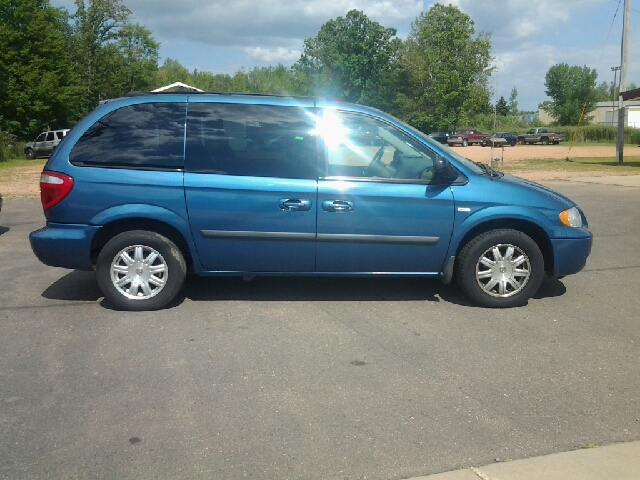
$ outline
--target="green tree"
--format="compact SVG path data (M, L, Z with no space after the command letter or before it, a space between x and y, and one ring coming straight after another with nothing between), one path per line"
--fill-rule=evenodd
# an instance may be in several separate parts
M256 67L248 73L249 90L253 92L276 94L288 94L290 95L302 93L297 91L297 85L295 77L295 73L292 69L288 68L281 64L276 65L278 66Z
M192 83L194 83L192 76L187 68L183 66L176 59L167 58L161 67L159 67L157 74L156 87L160 87L179 82L194 86L198 88L205 89Z
M596 87L597 93L597 102L617 101L619 92L618 85L614 86L614 82L603 81ZM627 90L632 90L638 88L634 82L628 85Z
M112 45L120 39L120 30L126 23L132 12L119 0L87 0L88 4L83 0L76 0L75 4L77 8L76 13L71 17L74 21L74 54L79 72L83 81L83 91L82 100L87 111L97 106L100 99L110 96L107 92L112 90L113 71L121 63L117 55L119 50Z
M511 91L509 99L508 106L509 115L515 116L519 114L517 98L518 92L515 86L514 86Z
M198 71L196 68L191 74L191 85L202 90L212 92L230 92L231 90L232 77L227 74L213 74L212 72L204 71ZM164 84L171 83L168 82Z
M594 110L598 97L596 86L597 71L586 67L573 66L563 63L552 66L548 71L545 79L546 93L552 100L543 103L542 108L554 118L559 125L576 126L584 114L583 122L587 124L589 119L587 114Z
M509 108L507 103L503 96L501 96L499 100L496 103L495 107L495 111L496 115L505 116L509 115Z
M22 138L29 138L48 127L60 128L69 126L78 114L78 92L77 83L78 79L72 67L66 35L66 25L67 17L64 10L52 8L47 0L0 0L0 130L5 130Z
M294 66L294 70L302 75L297 80L303 80L305 76L312 82L318 94L342 99L353 102L368 103L378 98L383 76L388 72L401 42L396 36L396 29L386 28L376 22L372 22L362 11L350 10L345 17L339 17L324 24L316 37L305 40L303 54Z
M125 91L147 90L151 87L156 77L158 69L158 53L160 45L152 36L151 31L142 25L127 23L120 30L117 45L119 61L120 65L117 72L119 82Z
M412 24L412 30L405 43L401 58L400 92L398 98L400 116L422 130L436 129L454 129L474 115L492 112L487 81L492 70L489 65L492 61L490 35L481 33L476 36L473 19L455 6L436 3L427 12L423 12Z

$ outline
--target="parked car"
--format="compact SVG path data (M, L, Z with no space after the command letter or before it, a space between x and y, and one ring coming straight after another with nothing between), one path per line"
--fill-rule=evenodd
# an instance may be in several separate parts
M3 202L3 198L1 192L0 194L0 211L2 210Z
M96 270L97 281L107 300L117 307L138 311L162 308L179 294L187 273L202 275L333 275L356 276L404 275L440 278L445 284L455 279L468 299L484 307L512 307L526 304L546 275L560 277L581 271L591 250L592 238L582 211L569 199L545 187L494 170L485 165L468 160L390 115L361 105L301 98L232 94L157 94L117 99L104 103L78 123L47 161L40 182L46 226L29 234L32 250L44 264L71 269ZM363 131L384 142L381 146L359 142Z
M559 144L560 141L564 141L565 137L564 133L554 132L550 132L545 128L531 128L528 132L517 135L517 142L523 145L525 144L542 143L543 145L554 144Z
M452 134L448 137L447 141L450 146L457 145L461 145L464 147L475 144L480 144L483 138L490 136L488 133L483 133L476 130L462 130Z
M498 146L502 146L507 145L515 146L517 141L517 136L506 132L498 132L482 139L480 144L484 147L488 145Z
M49 156L61 142L69 131L69 129L63 129L59 130L55 130L42 132L34 141L28 142L25 146L24 152L27 159L34 159L38 157Z
M428 135L428 136L439 143L447 145L449 143L447 142L449 135L452 133L448 132L434 132Z

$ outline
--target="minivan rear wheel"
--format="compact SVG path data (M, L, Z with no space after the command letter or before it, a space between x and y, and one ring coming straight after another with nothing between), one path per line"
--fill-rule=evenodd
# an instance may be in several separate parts
M112 238L105 246L99 254L96 268L98 284L107 299L118 307L128 310L155 310L163 307L173 300L181 290L186 274L186 263L182 254L178 248L171 240L157 233L142 230L124 232Z
M457 265L457 281L464 294L478 305L491 308L502 308L522 306L537 292L544 275L544 259L538 245L527 235L520 231L509 229L497 229L478 235L464 246L459 255Z

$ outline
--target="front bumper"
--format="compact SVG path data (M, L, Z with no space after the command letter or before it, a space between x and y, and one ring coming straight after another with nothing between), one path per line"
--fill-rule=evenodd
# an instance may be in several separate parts
M87 270L93 270L91 259L91 242L99 226L48 223L46 227L32 232L29 237L32 250L38 259L43 263L50 266L72 269Z
M560 277L576 273L583 269L586 263L587 258L591 251L593 241L593 237L591 233L587 231L587 235L579 238L553 239L551 241L553 250L554 260L553 277Z

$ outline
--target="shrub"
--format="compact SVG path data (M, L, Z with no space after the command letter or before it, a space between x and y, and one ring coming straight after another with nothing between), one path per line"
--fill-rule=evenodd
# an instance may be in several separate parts
M571 126L561 127L550 127L553 131L565 133L567 140L570 141L575 137L575 142L598 142L615 143L617 136L617 127L608 125L589 125L582 126L576 130L576 127ZM625 144L640 144L640 129L628 127L626 127L624 132Z
M15 158L19 156L21 152L19 143L17 140L16 136L7 132L0 130L0 161L6 161L11 158Z

